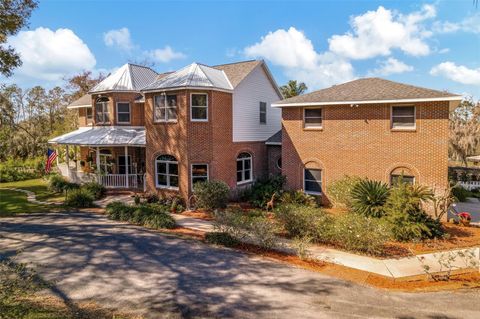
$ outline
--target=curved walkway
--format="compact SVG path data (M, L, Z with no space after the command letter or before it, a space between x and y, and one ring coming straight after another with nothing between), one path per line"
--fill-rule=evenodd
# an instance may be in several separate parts
M35 204L44 205L57 205L61 203L50 202L48 202L40 201L36 200L36 194L33 192L27 190L15 188L6 188L4 189L20 192L25 193L27 196L27 201Z
M392 292L365 287L320 274L244 254L228 249L209 246L197 241L171 236L122 223L111 221L100 215L85 213L45 213L0 219L0 255L12 256L20 251L15 260L28 263L35 265L39 274L53 282L52 292L66 300L83 301L94 301L103 306L126 311L132 311L150 318L320 318L415 318L420 319L443 318L478 318L480 294L479 290L431 293L406 293Z

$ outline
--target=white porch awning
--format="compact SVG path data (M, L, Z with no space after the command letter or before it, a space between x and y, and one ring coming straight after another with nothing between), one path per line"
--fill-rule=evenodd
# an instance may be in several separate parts
M51 144L71 145L94 146L131 146L144 147L146 143L145 134L145 127L130 127L110 126L102 127L96 126L98 127L82 127L77 130L54 138L48 141Z

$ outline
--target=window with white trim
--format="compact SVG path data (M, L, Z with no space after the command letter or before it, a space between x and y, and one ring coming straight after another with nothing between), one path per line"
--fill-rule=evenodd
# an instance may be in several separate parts
M312 169L304 168L304 190L306 194L320 195L322 192L322 187L321 176L322 174L320 169Z
M169 122L177 120L177 95L172 95L163 94L159 95L154 95L154 122Z
M307 128L322 128L323 116L322 112L322 108L304 108L304 127Z
M179 184L178 173L178 162L174 156L168 155L160 155L155 159L156 186L159 188L173 188L177 189Z
M118 174L125 174L126 172L127 166L128 168L128 174L132 174L132 167L131 156L129 155L127 155L127 161L125 161L125 155L119 155L117 159L118 163Z
M266 102L259 102L259 120L260 124L266 124L267 122L267 106Z
M208 95L203 93L202 94L194 93L196 94L191 94L191 120L194 121L208 121Z
M208 181L209 177L209 173L208 164L192 164L191 167L191 177L192 189L195 184L199 182L204 182Z
M391 127L395 129L410 129L415 128L416 117L415 114L415 106L392 106L391 110L392 114L391 119Z
M108 98L104 97L99 97L101 98L98 98L95 104L96 116L96 123L99 124L109 123L110 121L109 111L108 106Z
M252 158L251 154L244 152L245 153L240 153L237 158L237 184L240 183L244 183L252 181Z
M122 123L129 124L130 122L130 103L128 102L119 102L116 104L117 108L117 123Z

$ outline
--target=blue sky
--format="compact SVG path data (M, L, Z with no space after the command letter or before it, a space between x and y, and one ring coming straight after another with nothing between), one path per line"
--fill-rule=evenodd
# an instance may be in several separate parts
M377 76L408 83L480 97L480 8L476 9L470 0L451 1L310 1L306 2L272 1L211 1L177 1L173 2L151 1L41 1L31 18L29 27L8 40L22 55L25 64L8 81L25 87L38 84L49 86L60 84L63 77L86 69L96 72L109 72L129 61L141 61L145 59L155 62L154 68L159 72L177 69L192 62L199 62L211 65L255 58L265 58L280 86L290 79L303 80L312 90L364 76Z

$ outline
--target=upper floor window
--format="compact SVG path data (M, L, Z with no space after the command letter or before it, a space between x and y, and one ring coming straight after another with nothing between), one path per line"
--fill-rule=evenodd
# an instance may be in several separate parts
M322 121L323 119L322 108L305 108L304 111L304 127L307 128L322 128Z
M194 121L208 121L208 95L203 93L199 94L195 93L197 94L191 94L191 120Z
M305 168L304 171L304 189L305 193L316 195L320 195L322 193L321 170L319 169L311 169Z
M395 129L410 129L415 128L416 123L415 108L414 106L393 106L392 109L391 123L391 127Z
M130 103L126 102L118 102L117 105L117 123L124 123L129 124L130 122Z
M266 102L260 102L259 105L259 114L260 124L266 124L267 122L267 106Z
M178 162L174 156L168 155L161 155L156 158L155 164L156 178L156 186L160 188L178 188L179 184L178 171Z
M91 107L87 107L86 110L86 118L87 124L91 124L93 119L93 111Z
M169 95L163 94L154 96L154 122L162 122L177 121L177 95Z
M99 123L108 123L110 122L110 118L108 106L108 98L106 97L101 97L96 100L95 108L96 110L96 122Z
M237 183L243 183L252 181L252 158L251 154L245 152L238 155L237 160Z

